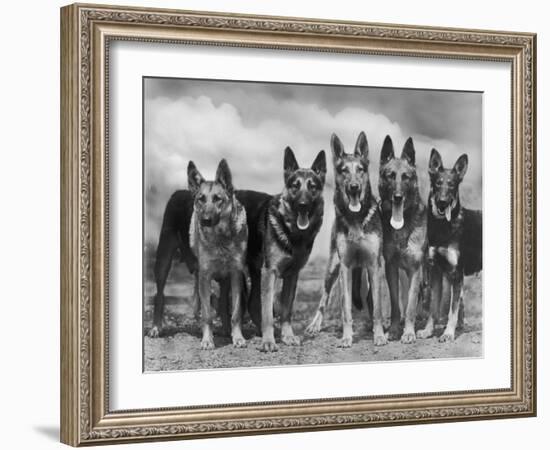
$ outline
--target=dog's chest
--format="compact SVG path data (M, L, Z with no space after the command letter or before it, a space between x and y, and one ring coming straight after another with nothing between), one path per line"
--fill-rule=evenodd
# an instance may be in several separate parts
M198 258L201 269L216 274L225 274L233 270L241 270L244 265L244 259L246 248L246 243L242 241L238 242L219 240L200 240L198 248Z
M272 246L268 249L267 260L267 265L278 273L278 275L282 277L286 275L290 272L295 272L301 270L306 263L308 259L310 252L307 248L294 247L291 254L276 246Z
M402 266L414 266L421 262L424 258L424 254L427 244L427 228L425 220L418 223L414 223L406 224L402 229L398 230L388 227L384 236L384 255L386 259L393 259L397 258Z
M193 252L198 259L199 266L201 270L216 275L224 275L234 270L241 270L244 265L246 251L247 237L246 226L241 226L239 230L232 230L228 225L219 225L214 228L208 229L200 227L195 217L194 217L191 224L190 235L190 244Z
M381 239L378 233L370 232L365 232L363 227L359 226L350 226L346 232L337 232L336 237L336 243L339 256L346 266L351 267L358 266L362 266L378 258L380 253Z

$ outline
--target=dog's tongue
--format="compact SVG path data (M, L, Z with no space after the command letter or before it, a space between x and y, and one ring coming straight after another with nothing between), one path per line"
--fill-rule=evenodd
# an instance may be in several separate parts
M298 214L297 223L297 225L300 230L304 230L308 228L309 226L309 219L307 213L303 213L305 214Z
M395 229L398 230L402 228L404 224L403 213L403 202L401 202L398 204L393 203L392 208L392 215L390 221L391 226Z
M446 220L450 222L451 220L452 206L450 205L446 208L445 213Z
M354 196L352 196L351 198L350 196L350 201L348 206L351 211L354 212L359 212L361 209L361 204L358 197Z

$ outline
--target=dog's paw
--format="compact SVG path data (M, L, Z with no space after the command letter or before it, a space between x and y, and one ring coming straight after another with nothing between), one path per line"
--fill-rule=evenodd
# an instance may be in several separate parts
M260 351L268 353L272 352L276 352L278 351L278 347L274 340L264 340L261 345L260 347Z
M378 334L374 335L373 341L375 346L383 346L388 344L388 340L384 334L382 333L383 334Z
M399 340L400 336L400 326L397 324L392 324L389 329L388 334L388 339L391 341Z
M212 339L203 339L201 342L201 349L204 350L212 350L215 348L214 343Z
M317 314L309 325L306 329L305 331L306 335L313 336L319 334L321 329L322 320L322 316L318 312Z
M425 328L426 329L418 330L415 336L419 339L425 339L430 338L433 334L433 329L429 329Z
M401 343L406 344L410 344L415 342L416 340L416 336L414 332L415 331L404 331L404 332L401 338Z
M236 348L245 348L247 345L247 341L241 336L240 336L232 339L233 345Z
M301 345L300 339L297 336L293 335L285 335L281 337L281 341L286 345L291 346L297 346Z
M338 348L350 348L352 345L352 340L353 340L351 336L345 336L343 337L342 337L338 345L337 344Z
M439 342L444 343L453 342L455 338L454 333L451 333L446 331L440 336L439 341Z
M157 326L153 326L149 331L147 334L148 337L153 338L158 338L160 334L159 330Z

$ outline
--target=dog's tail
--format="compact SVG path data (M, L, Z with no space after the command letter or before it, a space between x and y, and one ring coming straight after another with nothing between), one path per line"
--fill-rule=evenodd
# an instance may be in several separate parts
M363 303L361 297L362 268L360 267L352 269L352 302L355 307L359 310L363 310ZM370 292L370 285L369 290Z

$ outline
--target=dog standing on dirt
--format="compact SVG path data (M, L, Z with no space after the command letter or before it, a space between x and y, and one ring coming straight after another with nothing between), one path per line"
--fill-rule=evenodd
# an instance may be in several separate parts
M365 132L360 132L353 154L346 154L339 138L334 133L331 138L335 184L334 200L335 214L331 235L330 253L324 283L324 291L314 318L306 330L307 334L315 334L320 331L323 315L333 286L336 280L340 280L343 295L342 308L343 335L339 347L351 347L353 338L352 319L352 301L360 310L362 306L360 296L361 278L365 272L368 276L370 295L373 302L373 324L374 344L378 346L387 343L382 324L382 312L380 286L382 251L382 225L377 202L372 193L369 174L369 149Z
M407 139L399 159L395 157L393 143L390 137L386 135L380 155L379 184L379 194L381 198L381 207L383 234L383 249L386 277L389 289L391 302L391 325L389 331L390 340L399 339L401 314L399 304L399 270L402 269L408 277L409 285L404 329L401 338L401 343L412 343L416 340L415 326L418 296L423 280L423 267L427 245L427 214L426 207L420 198L415 161L415 151L412 138Z
M163 321L165 301L164 290L169 273L175 256L179 253L181 262L185 263L190 273L196 277L197 265L197 259L190 247L189 234L191 219L193 212L193 193L189 190L177 190L172 195L167 203L165 210L155 258L154 275L157 290L154 299L153 325L147 334L152 338L158 337L163 331ZM256 262L263 260L263 237L259 223L264 217L266 207L272 196L261 192L245 190L235 190L236 199L245 207L248 232L247 255L248 267L262 266ZM222 321L223 333L228 336L231 332L229 301L226 305L218 302L218 307ZM199 317L200 303L198 299L197 283L195 281L194 288L195 317ZM258 285L261 274L251 273L252 287L258 290ZM243 288L242 298L246 298L246 293ZM227 295L225 290L222 294Z
M464 276L479 272L482 268L482 212L462 208L460 201L459 188L468 168L468 158L465 153L457 159L452 169L445 169L440 154L436 149L432 149L429 162L430 192L428 203L428 260L430 273L431 295L430 314L424 329L418 331L417 336L421 338L430 338L434 333L434 321L438 315L440 302L450 303L446 328L440 338L440 342L454 341L460 306L463 301L463 286Z
M231 321L231 336L234 347L245 347L246 343L241 330L242 313L241 302L241 291L243 287L243 271L245 266L248 235L245 207L237 200L234 192L231 173L226 161L222 159L218 167L214 181L206 181L199 172L192 160L188 166L189 187L194 197L194 207L190 225L190 247L197 259L197 283L201 310L202 334L201 348L207 351L214 348L211 305L211 285L213 280L220 282L220 303L222 309L230 302L232 306Z
M251 275L251 291L249 305L249 310L255 323L261 326L262 336L261 351L270 352L278 350L274 335L274 324L273 309L275 297L275 285L277 279L282 279L282 292L280 297L281 309L281 341L287 345L300 345L300 340L293 332L291 320L299 273L308 261L315 238L322 224L324 210L323 191L326 173L326 157L324 151L319 152L310 168L300 168L292 150L287 146L284 155L284 189L282 193L272 197L266 206L261 232L263 243L263 258L256 258L249 267ZM261 280L257 274L261 273L262 265L266 272L267 293L261 298ZM261 318L257 316L260 308Z

